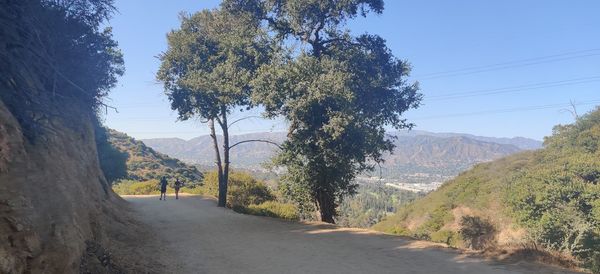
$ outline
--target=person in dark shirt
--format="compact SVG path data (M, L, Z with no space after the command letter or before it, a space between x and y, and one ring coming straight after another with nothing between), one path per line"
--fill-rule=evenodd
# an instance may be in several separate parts
M180 182L178 178L177 178L174 184L175 193L176 195L176 199L178 199L178 195L179 191L183 184L184 183Z
M160 188L161 192L159 200L166 200L166 196L167 186L168 183L166 178L167 177L163 176L160 181Z

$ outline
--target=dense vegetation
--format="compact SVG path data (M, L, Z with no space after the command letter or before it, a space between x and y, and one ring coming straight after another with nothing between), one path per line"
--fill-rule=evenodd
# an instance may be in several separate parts
M385 217L396 212L396 209L424 195L423 193L417 193L392 187L382 185L364 184L360 184L356 195L346 197L340 205L338 210L339 214L336 220L338 225L350 227L370 227L379 222Z
M95 138L99 164L108 183L111 184L118 180L128 178L127 161L130 154L126 151L122 151L116 148L111 142L111 131L101 125L98 120L95 124Z
M464 173L423 198L402 208L393 216L374 226L377 229L393 233L408 235L445 242L460 246L473 246L474 242L480 247L493 245L529 244L572 256L589 268L598 270L600 262L600 108L582 117L573 124L556 126L552 136L545 138L545 149L510 156L490 163L481 164ZM485 245L478 243L487 238Z
M17 118L28 139L40 141L43 136L52 133L50 122L52 118L72 119L71 124L72 128L78 130L86 128L86 122L95 118L97 112L103 104L102 100L115 85L118 77L124 73L123 59L116 42L112 38L111 29L102 27L102 23L109 18L114 10L112 0L79 0L65 1L43 0L10 1L2 0L0 14L2 29L0 36L3 42L0 57L1 70L0 85L0 98ZM73 119L79 116L83 119Z
M241 172L231 172L229 180L229 188L227 200L227 206L238 212L248 214L281 218L291 220L298 220L300 217L297 209L293 204L287 203L278 198L276 193L263 182L256 179L249 173ZM218 172L213 171L206 174L204 190L206 195L218 197Z

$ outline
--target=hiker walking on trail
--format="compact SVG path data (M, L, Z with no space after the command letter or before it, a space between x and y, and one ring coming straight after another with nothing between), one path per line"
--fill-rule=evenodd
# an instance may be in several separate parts
M178 195L179 191L183 184L184 183L180 182L178 178L177 178L174 184L175 193L176 195L176 199L178 199Z
M159 200L166 200L167 183L167 180L165 176L163 176L160 181L160 190L161 192Z

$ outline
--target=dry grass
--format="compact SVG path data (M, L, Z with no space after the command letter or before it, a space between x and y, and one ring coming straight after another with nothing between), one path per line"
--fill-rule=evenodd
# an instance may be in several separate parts
M524 245L520 246L508 246L489 248L481 252L481 255L489 259L508 264L513 264L521 261L534 262L550 265L576 271L584 271L579 266L579 262L572 256L562 253L554 251L537 248L532 245Z

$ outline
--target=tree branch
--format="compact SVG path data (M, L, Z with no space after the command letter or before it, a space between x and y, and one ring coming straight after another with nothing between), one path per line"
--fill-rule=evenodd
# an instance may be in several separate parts
M232 126L234 124L240 121L252 118L263 118L260 116L248 116L246 117L245 117L235 120L228 125L228 128Z
M217 117L213 118L217 121L221 128L223 127L223 123L221 119L220 120L219 116L215 116Z
M355 42L349 41L348 39L341 37L337 37L339 38L333 38L321 41L321 43L323 46L329 43L340 42L342 42L349 45L356 46L363 46L362 44Z
M282 149L282 148L278 143L268 140L256 139L252 139L250 140L246 140L238 142L230 146L229 149L231 149L236 146L244 143L253 142L262 142L271 144L277 146L281 151Z

